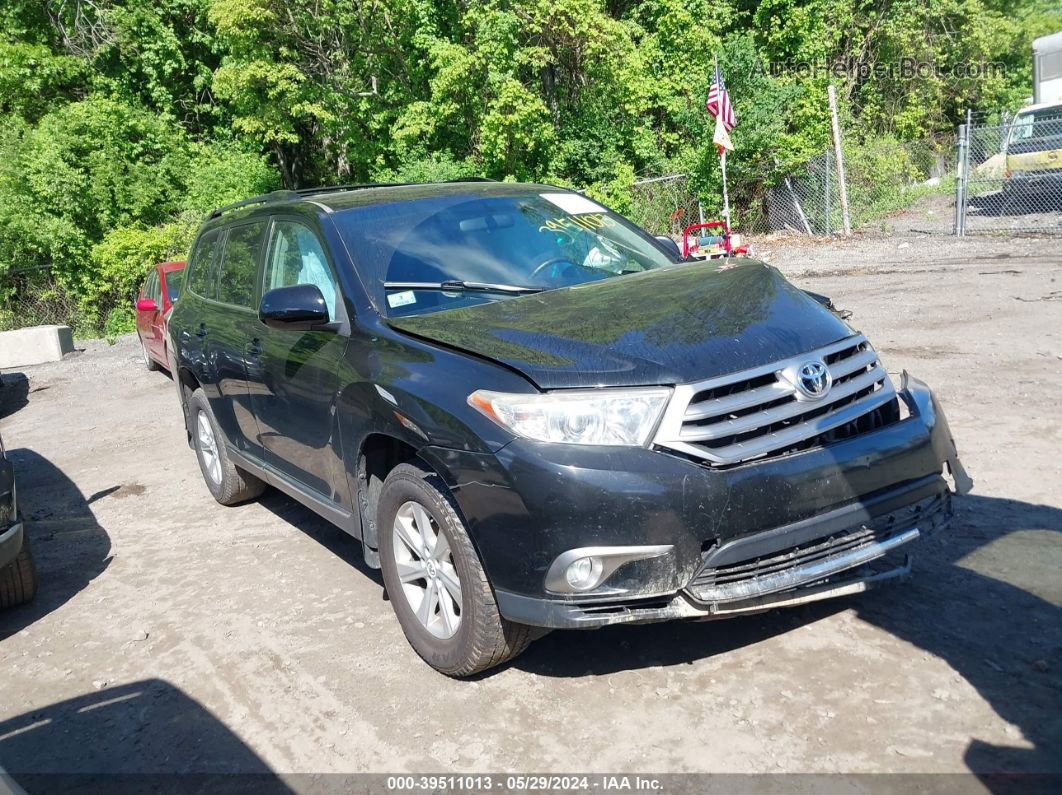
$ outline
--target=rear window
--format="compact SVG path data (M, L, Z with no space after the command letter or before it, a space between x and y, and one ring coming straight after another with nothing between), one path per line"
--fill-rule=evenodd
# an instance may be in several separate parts
M218 292L218 300L230 304L251 308L254 304L257 269L261 251L264 226L263 221L230 228L224 246Z

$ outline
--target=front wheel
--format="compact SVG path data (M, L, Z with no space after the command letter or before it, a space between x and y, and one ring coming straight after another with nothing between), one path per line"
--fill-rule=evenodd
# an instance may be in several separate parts
M520 654L531 643L531 627L510 622L499 614L493 592L462 520L445 485L437 474L412 464L400 464L385 478L378 505L378 536L383 577L390 601L410 646L430 665L447 676L468 676L500 664Z

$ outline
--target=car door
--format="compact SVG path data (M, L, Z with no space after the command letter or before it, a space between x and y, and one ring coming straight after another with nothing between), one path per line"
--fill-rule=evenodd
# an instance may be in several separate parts
M270 328L256 319L250 372L259 374L260 382L251 384L252 403L267 462L286 475L335 502L334 475L338 468L332 444L338 376L337 371L348 337L333 329L295 330ZM322 240L310 226L298 219L278 217L272 220L263 274L262 293L272 289L299 284L314 284L322 291L333 323L345 317L334 269Z
M142 309L138 307L136 311L136 324L138 333L146 350L153 354L155 349L153 340L152 321L155 310ZM154 300L153 283L157 283L158 274L156 269L152 269L147 276L139 294L138 301Z
M152 354L160 360L165 362L165 347L163 338L164 330L163 316L164 312L164 303L160 273L156 266L152 273L150 298L155 302L156 309L149 313L148 323L149 329L149 343Z
M216 298L202 313L200 326L196 333L202 335L205 358L214 383L214 390L208 394L215 417L228 442L238 450L261 458L262 452L251 402L248 368L249 349L258 324L257 308L259 269L267 223L262 220L234 225L227 228L221 247L221 258L217 269Z

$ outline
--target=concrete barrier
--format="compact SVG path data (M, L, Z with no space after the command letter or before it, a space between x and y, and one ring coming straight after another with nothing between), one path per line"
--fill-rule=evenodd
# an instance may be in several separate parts
M31 327L10 331L0 332L0 369L4 369L32 365L61 360L65 354L74 351L71 329L67 326L48 325Z

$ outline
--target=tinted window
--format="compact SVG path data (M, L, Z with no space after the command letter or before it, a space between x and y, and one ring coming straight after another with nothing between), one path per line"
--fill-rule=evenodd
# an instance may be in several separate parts
M189 267L191 272L188 278L188 285L191 290L202 297L215 298L214 282L212 277L214 266L220 246L220 232L216 230L203 235L198 242Z
M620 216L579 195L553 190L493 197L459 194L351 209L333 216L352 251L358 251L359 270L369 279L376 303L392 316L438 311L513 297L501 290L449 291L437 289L442 282L459 281L542 290L562 288L675 264L646 234Z
M273 225L264 282L264 290L301 284L312 284L320 289L329 310L329 320L336 320L336 303L337 289L335 280L319 240L312 230L300 223L287 221L278 221Z
M178 270L166 272L165 277L166 289L170 303L175 302L179 296L183 279L184 271Z
M254 304L255 284L264 224L260 222L230 228L224 246L218 292L218 300L226 303L252 308Z
M143 298L158 301L157 294L158 278L157 271L152 270L145 281L142 291Z

